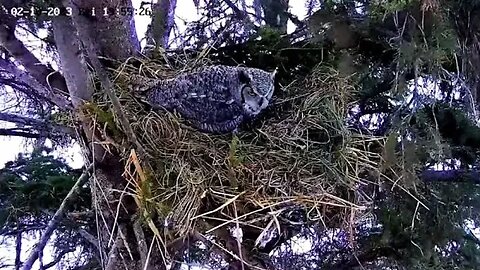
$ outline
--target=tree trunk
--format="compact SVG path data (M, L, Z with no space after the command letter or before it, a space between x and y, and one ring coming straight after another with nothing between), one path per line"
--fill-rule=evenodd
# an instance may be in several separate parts
M22 243L22 232L19 231L16 236L16 248L15 265L15 269L18 270L20 269L22 263L21 261Z
M42 121L5 113L0 114L0 119L20 125L20 128L0 130L0 134L15 135L32 138L40 138L47 131L64 132L70 135L80 133L80 143L88 153L85 161L88 165L93 164L93 177L89 178L93 204L96 214L97 239L101 268L112 269L165 269L164 264L157 246L150 252L144 243L138 243L143 234L139 232L140 226L134 226L136 220L131 218L136 212L136 203L120 191L127 186L127 181L123 178L124 166L119 152L114 149L106 149L100 144L102 127L97 127L91 116L85 113L84 104L93 101L94 92L100 90L95 88L92 77L97 75L102 83L103 90L108 92L113 104L115 99L109 77L101 63L120 63L139 53L140 49L132 16L103 16L103 8L133 8L130 0L96 0L62 1L63 5L72 8L72 17L64 17L60 16L52 18L52 25L55 43L59 58L61 72L57 72L37 59L15 35L17 19L5 13L16 5L0 0L7 10L0 9L0 44L27 72L5 59L0 59L2 68L16 79L12 82L0 82L10 86L34 99L41 99L67 111L71 111L78 125L75 132L70 129L54 126ZM175 1L170 0L169 12L161 13L165 22L170 22ZM28 269L40 255L37 251L23 267ZM165 42L169 31L165 31L163 37ZM101 62L99 57L110 60ZM91 74L90 65L96 70ZM147 257L150 264L144 265ZM97 15L90 16L95 10ZM14 85L19 81L22 85Z
M101 265L107 269L141 269L140 257L136 242L132 232L133 223L129 217L134 214L135 205L131 202L125 201L125 196L115 190L123 190L126 184L123 174L124 166L120 159L119 153L114 150L108 152L98 144L99 136L92 120L82 113L82 104L91 101L94 90L87 65L87 61L98 61L95 55L85 55L81 48L94 48L100 56L120 61L124 61L129 57L136 55L139 50L138 40L136 36L132 17L124 16L98 16L94 18L78 15L80 10L74 10L73 19L56 17L53 21L54 34L63 73L66 79L70 96L77 116L80 120L86 139L85 145L89 148L94 164L94 176L90 181L93 205L96 212L98 246L100 250ZM131 2L124 0L115 1L76 1L75 4L80 8L89 10L93 7L100 11L104 7L131 7ZM65 3L72 7L74 3ZM155 267L155 269L162 269L162 267ZM125 207L119 207L120 203ZM151 255L154 259L156 254Z
M152 8L153 13L150 32L151 30L152 37L150 42L147 39L147 44L151 45L155 45L157 47L161 47L166 48L168 45L170 34L174 24L174 17L177 1L178 0L159 0Z
M288 0L260 0L261 5L264 13L264 18L267 25L278 31L283 34L287 34L287 29L288 13L287 15L288 7Z

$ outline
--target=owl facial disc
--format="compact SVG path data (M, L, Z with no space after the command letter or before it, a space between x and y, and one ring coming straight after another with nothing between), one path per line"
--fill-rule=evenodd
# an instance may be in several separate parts
M276 72L271 73L263 72L251 72L251 70L246 70L248 71L241 70L239 75L239 79L241 84L241 93L242 103L244 110L247 115L254 116L258 115L261 111L267 107L271 98L273 94L274 88L274 77Z
M264 96L259 93L254 89L250 86L247 85L243 87L242 91L242 95L244 108L248 115L254 115L252 116L258 115L261 111L267 107L268 103L268 99Z

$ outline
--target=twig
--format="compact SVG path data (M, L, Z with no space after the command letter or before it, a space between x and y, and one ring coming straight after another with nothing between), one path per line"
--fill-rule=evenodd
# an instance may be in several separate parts
M108 254L107 259L107 263L105 267L106 270L112 270L117 266L118 258L117 249L120 245L121 247L122 239L120 235L120 232L118 232L116 236L117 236Z
M145 236L142 228L140 218L136 217L134 217L133 219L132 217L133 223L133 228L134 232L138 245L138 251L140 254L140 262L142 266L142 269L148 269L148 258L147 260L148 254L148 248L146 242Z
M39 254L44 248L57 226L60 221L63 217L68 206L71 201L75 198L78 188L84 184L88 179L89 174L93 167L91 164L85 171L78 179L65 198L48 224L44 232L35 248L32 251L23 265L21 270L30 270L37 259Z
M54 260L49 263L45 264L43 267L43 269L48 269L58 264L67 253L73 252L76 250L73 248L68 249L64 250L57 255L54 259Z
M78 232L82 237L98 250L98 252L101 252L100 247L98 241L98 239L96 238L91 234L85 230L83 229L79 229Z
M243 19L248 18L245 13L245 12L239 9L234 3L229 0L225 0L224 2L232 9L239 18Z

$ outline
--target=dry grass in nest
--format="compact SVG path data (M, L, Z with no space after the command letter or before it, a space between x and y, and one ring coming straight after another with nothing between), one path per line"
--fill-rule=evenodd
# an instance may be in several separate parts
M333 221L344 225L356 222L358 214L365 210L368 202L356 195L357 187L366 181L360 175L380 175L377 163L381 160L380 153L368 150L371 144L383 145L383 139L354 133L347 128L346 119L356 89L349 78L341 77L333 69L317 68L310 76L276 91L284 91L285 98L276 98L271 107L280 106L287 109L265 119L251 130L245 130L236 135L212 135L199 132L183 123L180 117L170 113L147 111L126 93L132 74L145 74L142 69L161 77L170 77L177 72L147 61L140 69L125 67L118 71L117 84L121 101L133 129L149 156L142 158L142 165L127 177L137 186L133 191L139 199L137 203L145 210L144 216L159 216L161 221L167 218L175 225L176 233L183 234L206 220L211 223L203 231L212 231L220 227L234 223L252 226L256 228L265 228L273 218L292 205L300 205L305 207L308 219L330 223L324 218L334 216ZM133 160L129 149L124 153L128 160ZM144 177L138 177L143 172Z

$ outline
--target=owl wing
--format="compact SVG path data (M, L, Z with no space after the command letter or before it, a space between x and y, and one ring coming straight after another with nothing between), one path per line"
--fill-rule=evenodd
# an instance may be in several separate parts
M205 131L214 132L227 132L236 128L243 120L243 114L241 105L235 103L228 104L224 102L209 100L205 98L188 98L183 100L176 109L180 114L198 128Z
M217 81L206 79L196 83L191 80L185 80L181 82L183 84L182 88L187 90L186 96L180 100L176 107L177 111L184 117L190 121L194 126L201 130L209 132L228 132L234 130L243 120L243 108L239 101L234 99L229 88L229 82L224 80Z
M202 131L218 133L222 133L232 131L243 121L243 108L241 102L232 94L239 85L235 77L221 69L213 69L207 72L184 74L172 80L165 80L161 81L149 90L147 94L149 101L157 107L161 107L169 110L173 109L178 112L194 126Z
M146 103L147 102L155 108L162 108L170 110L174 108L177 102L178 98L182 93L182 89L178 87L177 83L172 80L161 80L144 91L145 99Z

